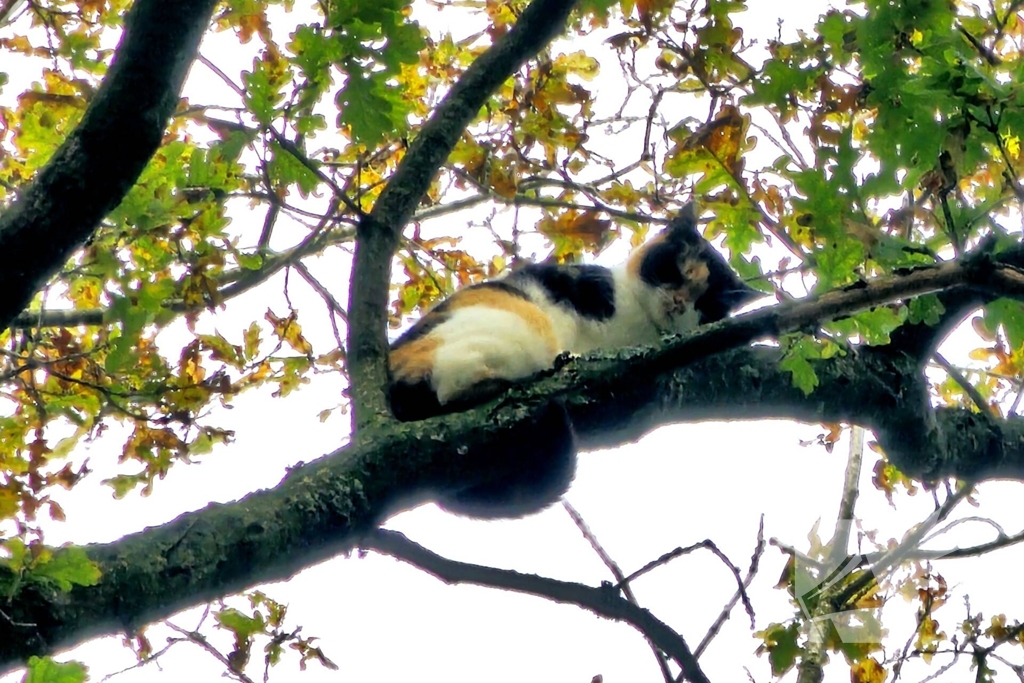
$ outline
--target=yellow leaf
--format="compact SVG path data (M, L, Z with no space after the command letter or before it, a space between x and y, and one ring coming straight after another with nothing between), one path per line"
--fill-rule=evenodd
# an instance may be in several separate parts
M577 75L587 80L591 80L599 74L600 70L600 64L595 58L582 51L578 51L570 54L559 56L558 63L564 63L568 70Z
M993 350L989 348L977 348L969 351L969 357L974 360L982 361L986 361L990 360L993 354Z
M297 314L293 310L287 318L280 318L274 315L272 311L268 309L265 315L265 319L272 324L275 333L281 341L285 342L296 351L307 356L311 355L313 350L311 344L302 336L301 326L296 322Z
M705 149L733 174L740 170L742 158L740 154L742 148L747 120L734 105L727 105L722 107L715 119L686 138L682 145L683 150Z
M0 520L13 517L17 512L19 508L19 497L17 492L9 488L0 488Z
M854 664L850 670L850 677L851 683L884 683L887 675L885 668L880 665L874 658L867 658Z
M1020 138L1016 135L1007 132L1007 133L1002 134L1002 141L1008 153L1014 160L1018 158L1020 151Z

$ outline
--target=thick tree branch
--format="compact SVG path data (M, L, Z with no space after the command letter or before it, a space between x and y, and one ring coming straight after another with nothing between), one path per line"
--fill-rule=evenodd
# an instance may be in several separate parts
M763 309L709 326L674 343L644 352L644 358L631 367L630 372L657 374L670 371L696 359L704 358L721 350L732 348L763 338L776 338L782 334L802 330L812 330L824 322L897 300L950 289L980 290L980 301L992 300L1007 293L997 285L1003 281L995 279L994 272L1016 268L1010 262L1024 254L1024 246L1005 253L1005 261L994 262L985 257L979 259L967 258L913 271L903 276L880 278L843 289L828 292L816 298L797 301ZM921 385L920 378L912 371L903 381ZM907 354L896 346L888 345L885 352ZM917 359L920 367L927 359Z
M401 533L387 530L379 530L364 539L359 546L392 556L423 570L449 585L463 583L493 587L542 597L558 603L576 605L603 617L627 623L635 628L655 646L674 660L682 668L683 679L694 682L707 682L708 680L682 636L648 612L620 594L619 590L611 586L595 588L581 584L455 561L441 556L410 540Z
M29 655L49 652L93 636L117 632L168 616L181 609L261 583L288 578L301 569L354 546L389 514L432 498L435 493L508 475L519 463L494 458L493 445L531 434L553 399L565 404L583 449L608 448L630 442L658 425L714 419L782 418L810 422L850 422L873 428L891 458L906 472L920 477L1024 478L1024 419L989 420L963 409L938 410L930 438L945 445L942 449L922 449L907 434L927 407L916 359L889 347L867 348L813 364L820 384L809 396L793 386L791 375L779 369L780 350L766 345L722 351L726 343L743 344L769 330L781 332L812 324L825 315L844 315L890 298L973 280L972 268L951 264L805 302L781 306L738 317L657 349L627 349L617 354L569 361L557 371L472 411L414 423L387 423L372 431L373 439L362 439L314 463L293 469L277 488L252 494L233 504L217 504L112 543L87 548L104 572L99 584L63 594L30 584L2 608L8 619L0 617L0 670L14 666Z
M1021 270L1024 266L1024 249L1020 246L1002 253L995 257L987 256L989 245L983 243L973 256L977 261L977 267L983 270L990 266L988 259L993 258L1005 267L991 274L988 290L989 294L972 287L954 287L936 294L944 310L937 324L931 325L923 323L903 325L893 333L890 344L918 358L923 366L933 355L940 344L969 312L992 300L992 293L1021 298L1022 284Z
M215 0L186 0L170 3L159 0L137 0L125 18L125 31L110 70L80 123L13 205L0 216L0 300L0 330L4 330L95 229L103 217L119 204L159 145L167 122L178 103L181 87L216 4Z
M403 228L466 127L477 114L490 94L562 31L575 0L533 0L511 30L478 57L454 86L424 125L371 211L359 224L350 289L348 341L348 368L352 392L354 425L360 426L387 415L385 400L387 342L385 334L385 317L389 297L391 263Z

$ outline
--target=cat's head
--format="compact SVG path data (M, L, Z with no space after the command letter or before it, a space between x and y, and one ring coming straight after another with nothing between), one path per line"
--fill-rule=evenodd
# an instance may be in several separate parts
M700 324L715 322L728 316L731 312L760 297L761 293L745 284L719 252L697 232L697 209L694 202L688 202L663 231L633 252L629 261L629 267L647 285L665 291L681 306L691 306L698 312Z

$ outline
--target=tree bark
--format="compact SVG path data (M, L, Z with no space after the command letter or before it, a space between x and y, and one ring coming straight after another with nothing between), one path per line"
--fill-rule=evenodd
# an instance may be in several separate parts
M215 7L215 0L183 0L176 2L137 0L125 18L125 32L114 56L114 62L81 121L49 161L0 218L0 309L0 330L5 329L77 249L84 244L102 220L124 198L159 145L167 123L178 104L181 88Z
M557 370L473 411L415 423L388 422L372 430L372 434L317 461L291 470L278 487L249 495L234 503L213 505L111 543L86 548L104 573L98 584L64 594L30 583L4 606L0 622L0 670L12 668L30 655L48 653L91 637L128 630L197 604L265 582L287 579L305 567L352 548L390 514L430 499L436 492L500 476L515 469L516 462L494 462L491 443L528 440L534 425L554 399L566 406L583 449L616 447L664 424L721 419L781 418L809 422L850 422L873 428L889 455L904 471L929 477L956 476L978 480L993 477L1024 479L1024 419L995 420L964 409L929 411L919 358L889 346L855 349L844 355L813 363L820 384L809 396L793 386L791 374L779 369L780 350L770 346L743 346L751 339L817 320L815 316L847 313L873 303L864 291L897 298L900 288L885 281L879 286L829 294L819 300L784 305L734 318L657 349L626 349L612 355L570 360ZM917 431L940 447L920 452L907 434ZM929 291L918 274L903 278L912 291ZM954 282L943 269L929 269L938 287ZM1007 260L1024 258L1021 248L999 255ZM725 339L739 347L720 352ZM844 296L852 310L836 307ZM961 272L967 282L972 278L969 266Z
M1024 266L1024 248L971 258L739 317L656 349L625 350L594 358L569 360L555 370L473 411L414 424L373 419L382 406L385 348L383 329L390 263L400 232L452 145L487 94L560 30L573 3L568 0L535 0L517 25L521 35L496 46L492 62L477 62L422 131L370 215L359 225L350 312L349 364L359 422L368 425L353 444L289 472L280 485L230 504L214 504L165 524L87 550L103 571L99 584L62 593L41 584L27 584L0 608L0 673L32 655L49 653L91 637L132 629L185 608L264 582L286 579L307 566L350 549L392 513L430 499L438 492L503 476L517 465L488 458L493 442L525 442L553 400L565 406L583 449L614 447L632 441L659 425L713 419L783 418L811 422L850 422L872 428L894 462L915 477L1024 478L1024 420L1000 420L965 409L931 410L920 368L942 335L968 308L1006 293L1021 296L1021 277L1011 266ZM0 283L6 291L0 320L5 328L131 187L157 145L215 3L211 0L138 0L127 18L127 28L113 66L81 124L0 220ZM845 355L813 363L820 385L809 395L794 387L790 374L779 369L779 349L748 344L887 302L930 292L943 292L949 314L938 327L910 326L887 347L852 349Z
M563 30L576 0L533 0L510 30L475 60L424 124L369 214L363 217L358 226L350 289L347 368L351 388L354 429L390 417L385 399L387 343L386 336L386 317L391 281L391 263L402 231L442 165L447 159L466 127L478 113L491 93Z

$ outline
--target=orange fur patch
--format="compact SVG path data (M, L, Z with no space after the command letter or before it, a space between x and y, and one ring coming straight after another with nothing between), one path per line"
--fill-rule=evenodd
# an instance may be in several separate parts
M434 353L438 345L438 340L427 335L391 350L389 356L389 367L394 378L415 382L420 381L428 377L433 368Z
M682 269L682 274L686 281L683 289L691 302L694 302L707 291L710 274L708 263L702 260L691 260L686 262Z
M475 287L458 291L448 302L448 311L477 305L486 306L494 309L508 311L523 319L525 323L537 333L552 353L556 353L560 350L549 318L546 313L535 304L527 299L512 295L498 289L486 287Z
M626 268L629 275L634 278L638 279L644 256L650 247L666 240L666 232L664 231L632 251L627 260Z
M699 297L707 291L708 287L709 269L706 263L702 261L689 261L682 267L682 274L686 282L680 287L671 291L671 300L667 312L674 316L683 314L693 306Z

